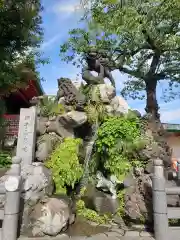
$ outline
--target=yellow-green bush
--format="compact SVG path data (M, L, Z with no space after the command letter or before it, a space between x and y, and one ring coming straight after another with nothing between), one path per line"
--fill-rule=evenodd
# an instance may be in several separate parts
M79 152L79 148L82 143L82 140L80 139L66 138L63 143L62 143L56 147L46 164L46 166L52 170L53 178L56 188L56 193L66 193L66 186L70 186L73 189L75 185L80 179L82 177L83 171L83 167L79 162L78 154Z

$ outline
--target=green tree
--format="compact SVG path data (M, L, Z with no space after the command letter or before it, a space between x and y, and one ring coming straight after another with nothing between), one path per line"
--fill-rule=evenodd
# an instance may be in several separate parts
M68 61L72 61L76 60L78 55L82 64L83 54L89 49L90 45L96 45L98 49L103 49L107 50L111 59L111 69L119 69L122 73L126 73L129 77L122 91L123 96L129 96L134 99L145 97L140 91L146 92L146 112L152 114L155 118L159 118L156 91L158 82L162 80L167 82L167 88L165 92L169 96L168 100L175 97L175 93L179 91L174 91L174 87L178 87L180 79L180 56L179 52L180 48L180 0L130 0L96 0L90 1L86 0L82 1L86 10L83 20L87 23L85 29L74 29L70 31L70 37L66 43L61 46L61 55L64 60Z
M36 65L40 61L40 56L37 52L37 50L33 52L31 49L38 49L42 41L43 33L41 26L42 21L40 15L42 8L40 0L13 0L11 1L1 1L0 4L0 65L0 94L5 94L18 88L27 82L32 76L38 78L38 73L36 70Z

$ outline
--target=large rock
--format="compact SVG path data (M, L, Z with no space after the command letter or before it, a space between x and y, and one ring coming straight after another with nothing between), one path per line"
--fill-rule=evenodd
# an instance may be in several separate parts
M53 119L49 120L47 124L47 132L49 133L53 133L53 132L57 134L59 136L63 138L71 137L74 138L74 131L72 127L71 126L62 124L60 121L61 116L58 116Z
M118 114L124 114L128 113L129 108L130 109L126 101L120 96L116 96L111 100L110 105L115 113Z
M52 198L47 198L38 203L29 214L28 222L26 224L26 235L30 236L31 237L40 237L45 235L54 236L58 235L61 231L67 229L68 225L73 223L74 218L71 207L70 201L66 201L68 200L64 198L50 197Z
M46 195L51 196L54 190L54 185L51 173L51 171L45 167L42 163L34 163L31 165L27 165L23 167L21 171L22 181L22 191L21 196L25 205L27 202L30 206L35 204ZM8 176L8 174L10 170L8 170L4 176L0 178L0 183L3 184L6 180ZM2 194L2 198L0 198L0 205L4 207L4 199L5 199Z
M92 101L96 102L99 101L99 97L100 99L103 103L109 104L114 97L115 97L116 93L115 89L112 85L108 84L99 84L92 87L92 95L91 97Z
M62 97L60 99L59 97L58 104L60 104L65 105L66 103L65 104L65 99L66 98Z
M57 135L62 137L63 138L72 137L73 139L74 135L74 128L76 128L82 125L87 122L87 116L85 112L75 111L71 111L64 114L58 116L50 120L47 125L47 131L48 133L53 132L55 132Z
M45 134L39 137L38 136L37 142L36 159L37 161L42 162L46 161L47 159L54 149L54 148L58 142L60 143L62 142L62 138L58 136L54 133L49 133L51 134Z
M51 196L54 190L54 185L50 170L43 166L42 163L33 163L32 165L28 165L23 168L21 172L22 180L22 189L20 207L21 232L23 235L27 230L27 226L29 222L29 214L33 211L33 207L42 199L46 196ZM0 195L0 208L4 207L5 201L5 195ZM8 171L7 174L0 178L0 183L3 184L7 178Z
M144 174L143 170L138 168L135 172L135 174L134 183L126 190L125 197L125 212L128 217L130 221L139 223L139 222L143 223L145 222L150 224L151 227L153 220L153 212L152 191L152 182L151 178L149 174ZM167 196L167 205L171 207L175 207L180 206L180 197L177 195L171 195ZM174 181L166 181L166 188L173 187L177 187L177 183Z
M48 198L48 196L52 196L54 189L54 185L51 173L51 171L45 167L42 163L33 163L32 165L24 166L21 172L22 180L22 189L20 207L20 218L21 228L20 230L22 235L41 236L46 235L55 235L59 233L65 226L73 221L72 215L69 209L69 202L63 202L63 200L59 200L54 198ZM0 194L0 207L3 207L5 203L5 196ZM0 183L3 184L7 178L7 175L0 178ZM49 200L44 202L44 199L48 199Z
M171 166L171 158L172 152L166 140L166 134L163 128L161 123L158 121L153 120L149 119L147 120L143 118L143 128L141 128L142 134L148 139L149 139L148 143L146 144L146 148L145 148L140 151L139 152L140 159L143 159L148 162L148 169L153 168L149 166L151 165L152 167L152 159L154 159L158 158L162 159L164 163L165 169Z
M33 204L37 202L43 197L47 195L52 195L54 189L54 185L52 177L51 171L45 167L42 163L33 163L32 165L26 166L22 169L21 174L21 175L23 179L23 183L22 196L25 202L28 201L33 203Z
M71 128L75 128L80 126L87 122L87 116L85 112L75 111L71 111L69 112L64 114L59 117L59 121L65 126L70 126Z
M101 214L109 213L111 214L115 214L118 210L119 206L119 202L118 199L112 199L111 195L103 192L96 189L96 187L90 184L89 184L86 191L85 192L83 199L85 203L86 207L94 210Z
M48 118L44 117L38 117L37 122L37 127L36 132L37 130L37 135L41 135L45 134L47 126Z
M152 201L152 181L149 175L147 175L141 172L140 174L140 171L137 177L136 175L136 180L134 185L130 186L126 191L125 196L125 212L129 219L133 222L147 222L152 223L153 218Z
M151 116L146 115L146 119L144 116L142 119L142 126L141 130L144 140L148 140L144 148L138 151L139 159L146 162L146 166L143 172L135 176L135 183L127 189L125 196L125 211L130 220L138 222L146 221L152 224L153 218L152 193L152 183L151 178L153 171L153 160L159 158L164 161L165 169L165 174L170 164L170 159L171 153L169 148L165 139L161 123L150 118ZM168 200L168 205L175 206L178 201L179 197L177 196L170 196L166 199Z
M29 223L30 219L29 218L30 213L33 211L35 205L40 201L46 196L51 196L54 190L54 185L51 173L52 172L41 164L43 163L34 163L33 165L25 167L22 171L22 176L24 180L23 182L22 197L22 201L20 206L21 214L21 233L23 234L27 232L27 227Z
M73 107L74 106L66 105L66 102L64 97L60 97L62 98L59 98L58 103L59 104L63 105L65 112L67 112L72 111Z
M75 86L78 91L79 91L80 88L82 83L79 81L72 81L73 85Z

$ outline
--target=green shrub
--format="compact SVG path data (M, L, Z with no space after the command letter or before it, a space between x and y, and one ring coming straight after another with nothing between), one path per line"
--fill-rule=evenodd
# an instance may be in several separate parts
M40 108L41 114L43 117L56 116L64 113L65 111L64 106L61 104L55 103L53 99L49 98L47 97L49 96L45 96L41 102L40 103Z
M103 123L99 128L98 135L95 146L96 151L93 156L92 166L93 172L95 172L94 168L104 168L105 172L116 175L117 178L122 182L133 167L139 167L144 166L145 163L139 158L139 151L147 145L147 140L142 136L141 129L142 125L140 120L135 115L130 112L128 115L122 116L106 117ZM118 191L119 206L118 213L121 217L125 217L124 206L124 200L125 190ZM99 162L99 165L96 163Z
M90 98L90 95L92 87L92 85L87 84L83 84L83 82L82 82L79 89L80 92L85 95L87 100L91 99Z
M56 193L66 193L66 186L70 186L73 189L75 185L80 179L82 177L83 171L83 167L79 162L78 154L79 152L79 148L82 143L81 139L66 138L63 143L62 143L56 147L56 148L50 157L51 158L47 161L46 166L52 170L53 177L56 187Z
M111 174L115 174L120 180L124 179L125 175L129 172L132 167L137 166L141 164L140 160L138 158L138 150L144 146L144 141L142 138L140 129L141 125L140 120L130 114L130 118L128 115L123 117L108 117L100 127L98 133L98 137L96 141L96 147L100 160L103 164L105 169L109 171Z
M103 224L108 222L109 218L109 216L105 215L105 214L101 216L102 215L99 215L96 211L89 209L85 207L85 204L83 200L78 200L76 204L77 215L86 219L90 221L95 222L99 224Z
M169 219L168 221L170 226L175 226L173 227L177 226L180 226L180 220L178 219Z
M106 111L105 107L102 103L98 102L99 103L90 103L84 108L88 118L88 122L92 124L97 122L99 123L103 122L106 116Z
M11 155L9 153L5 152L0 152L0 168L5 168L10 166L12 162L11 159Z
M119 216L123 217L125 214L125 207L124 209L125 205L124 199L125 195L125 190L122 190L118 192L119 206L117 213Z
M77 215L86 219L90 221L95 222L99 224L103 224L109 221L110 220L110 216L106 215L108 214L101 215L99 214L94 210L86 208L85 203L81 198L84 196L87 190L87 188L85 187L83 187L80 192L80 198L76 203L76 209Z

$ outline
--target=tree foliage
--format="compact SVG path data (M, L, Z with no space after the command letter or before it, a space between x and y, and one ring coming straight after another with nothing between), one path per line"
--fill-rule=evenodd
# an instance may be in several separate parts
M39 47L42 40L43 32L41 26L42 21L40 14L42 8L40 0L13 0L11 1L1 1L0 8L0 71L0 93L4 94L14 90L21 86L21 84L32 78L39 78L38 71L37 73L36 66L40 61L40 56L37 52L31 49L36 49Z
M96 0L91 1L85 0L83 2L86 9L85 14L83 19L87 24L84 29L74 29L70 31L70 38L61 48L61 54L66 61L72 61L76 60L78 56L82 63L83 54L91 45L95 45L101 49L106 49L111 59L111 67L129 75L122 93L125 97L129 96L134 99L138 98L142 99L144 96L139 92L145 89L147 96L147 100L146 111L151 113L158 118L158 106L156 98L156 88L159 81L166 80L168 88L164 92L169 92L179 86L180 72L180 57L179 53L180 47L180 19L179 15L180 7L180 0L174 0L170 1L166 0ZM171 98L175 98L175 92L169 95Z

